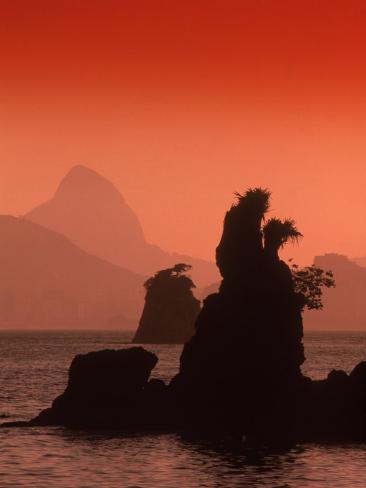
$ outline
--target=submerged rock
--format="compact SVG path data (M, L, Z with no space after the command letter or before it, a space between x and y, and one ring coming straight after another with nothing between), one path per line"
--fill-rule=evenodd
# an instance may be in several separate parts
M172 268L162 270L158 272L151 278L145 282L146 293L144 309L133 342L143 344L182 344L191 338L195 330L194 324L200 309L200 302L193 295L192 290L195 286L191 279L184 274L192 267L183 263L176 265Z

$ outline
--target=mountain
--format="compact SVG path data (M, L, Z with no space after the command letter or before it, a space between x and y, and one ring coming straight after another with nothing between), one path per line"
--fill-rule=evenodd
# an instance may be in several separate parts
M366 269L360 266L345 256L332 253L320 256L316 256L314 260L314 264L326 270L331 270L334 275L336 287L324 290L323 297L324 310L319 311L306 311L304 315L304 323L307 328L328 329L366 329Z
M216 282L212 283L203 288L195 290L195 296L201 301L211 294L216 293L218 292L221 284L221 280Z
M158 247L150 244L146 240L141 225L137 217L114 185L96 172L82 165L77 165L62 180L53 198L37 207L26 214L25 218L64 235L82 249L117 265L130 269L135 272L146 275L151 275L161 269L173 266L178 262L182 262L192 265L192 278L198 286L204 286L219 278L215 264L206 261L175 253L169 254Z
M128 328L137 323L143 306L144 292L143 287L144 277L88 254L73 244L64 236L24 219L0 215L0 328L95 328L111 327Z
M352 258L352 262L353 261L360 266L366 268L366 256L362 256L364 257Z

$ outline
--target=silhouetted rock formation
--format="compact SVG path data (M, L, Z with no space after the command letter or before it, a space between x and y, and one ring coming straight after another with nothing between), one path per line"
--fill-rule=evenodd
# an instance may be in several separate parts
M168 387L158 380L147 381L157 357L139 348L115 352L108 351L77 357L71 366L69 384L64 394L56 400L51 408L28 424L35 425L51 423L76 426L106 426L126 430L167 430L222 438L229 435L252 444L273 444L288 445L296 441L366 441L366 361L356 366L349 376L344 371L331 371L325 380L313 381L303 376L300 367L304 360L301 313L306 302L306 291L296 293L290 269L278 256L278 250L289 239L297 239L300 235L292 220L271 219L262 227L263 218L268 208L269 192L256 188L239 197L238 202L226 213L223 235L217 250L217 262L223 277L219 291L207 297L196 321L196 333L186 344L182 352L180 370Z
M314 264L323 268L332 270L336 281L336 288L331 290L325 290L323 296L324 310L318 312L306 311L304 315L304 321L307 327L321 329L366 329L366 306L365 302L366 292L366 269L351 260L345 256L333 253L329 253L321 256L316 256L314 260Z
M177 264L175 267L159 271L151 278L145 282L146 293L145 302L145 306L133 342L143 344L153 343L180 344L184 343L191 338L194 333L194 327L195 321L200 310L200 302L193 296L192 291L194 285L191 279L184 274L191 267L184 264Z
M69 380L65 392L55 399L51 408L45 410L36 418L32 421L32 425L60 425L83 427L112 427L129 431L159 425L162 412L153 406L157 391L160 395L165 388L164 384L158 380L148 382L151 371L158 361L156 356L140 347L135 347L130 349L116 350L105 350L76 356L73 360L69 372Z
M297 436L298 440L307 441L366 441L366 362L360 362L348 376L346 372L339 370L332 370L326 379L318 381L313 381L308 383L299 415L298 430Z
M225 431L267 437L279 430L279 435L286 431L290 436L290 425L293 421L291 412L295 409L297 391L302 388L304 381L300 369L304 357L302 341L302 325L301 312L304 304L303 297L295 293L290 271L287 265L278 258L277 250L286 240L277 242L274 236L264 244L261 224L269 204L269 193L260 189L255 189L238 198L238 203L231 208L225 217L223 234L217 250L217 263L223 278L219 292L207 297L196 323L196 335L185 345L181 358L180 372L172 382L172 386L179 398L179 403L183 405L184 419L196 429L219 427Z
M142 286L145 278L88 254L77 247L63 236L24 219L7 216L0 216L0 328L76 328L111 327L114 319L114 326L129 328L136 323L141 313L143 302Z
M136 215L113 184L94 171L82 165L78 165L71 169L61 182L53 198L27 213L25 218L65 235L78 246L89 253L100 257L110 262L146 276L153 274L156 270L173 266L176 262L186 262L192 265L194 269L193 274L195 282L203 286L217 279L218 274L214 263L174 253L170 254L155 246L146 242L142 227Z

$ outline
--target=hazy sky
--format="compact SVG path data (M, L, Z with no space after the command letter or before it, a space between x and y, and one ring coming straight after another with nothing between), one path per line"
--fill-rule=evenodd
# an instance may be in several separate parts
M179 0L56 0L0 0L0 213L20 214L51 196L61 178L74 164L82 163L100 172L113 181L140 218L148 240L167 249L211 258L220 233L224 212L233 200L232 193L253 186L269 187L273 193L273 215L295 218L305 237L299 248L292 248L289 254L301 261L310 261L313 255L333 251L355 256L366 254L365 212L366 208L366 5L364 1L290 0L221 1Z

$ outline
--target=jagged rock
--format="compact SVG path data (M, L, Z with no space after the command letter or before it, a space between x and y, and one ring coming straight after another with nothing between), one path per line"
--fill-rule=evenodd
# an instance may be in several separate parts
M139 326L134 337L133 342L143 344L180 344L184 343L191 338L195 331L194 324L200 309L200 302L193 295L192 290L195 286L190 278L184 274L191 267L184 264L178 264L173 268L166 269L158 272L151 278L145 282L146 293L144 309L140 321Z
M65 392L55 399L51 408L45 410L36 418L32 421L32 425L43 425L56 424L83 427L87 426L98 427L110 427L134 430L138 424L138 430L148 425L153 426L155 420L152 415L152 400L156 401L165 395L165 385L161 382L152 381L149 385L148 380L151 372L158 360L154 354L145 350L140 346L128 349L116 350L104 350L76 356L72 361L69 372L69 380Z

